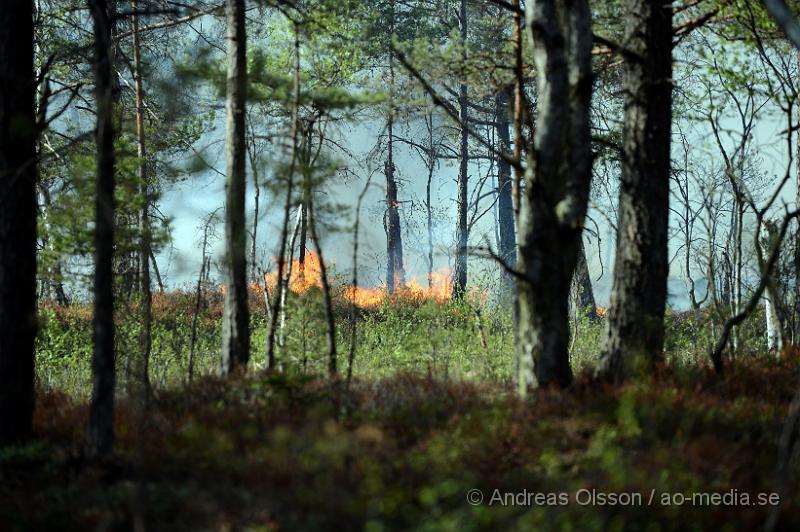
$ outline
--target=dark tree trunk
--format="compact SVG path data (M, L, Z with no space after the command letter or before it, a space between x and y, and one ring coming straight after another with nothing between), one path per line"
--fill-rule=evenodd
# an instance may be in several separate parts
M794 249L794 266L795 270L794 289L794 310L793 345L800 345L800 218L796 223ZM800 142L797 142L796 153L796 204L800 206ZM798 65L800 65L800 51L797 51L797 57ZM800 107L798 107L798 124L800 124Z
M583 242L581 242L575 271L574 282L577 296L576 303L578 307L579 313L591 319L597 319L597 312L596 303L593 291L592 283L588 268Z
M433 226L432 199L432 185L434 173L436 166L436 148L434 144L433 133L433 114L429 113L426 117L426 121L428 130L428 146L429 152L426 160L426 164L428 172L426 183L426 198L425 202L426 214L427 244L427 279L429 288L433 288L434 249Z
M395 167L393 163L390 147L390 156L385 166L386 182L386 200L385 229L387 236L387 285L389 293L393 293L405 285L405 275L403 263L403 252L397 194L397 184L394 178Z
M113 426L115 381L114 324L113 316L114 304L113 281L115 157L114 144L114 87L112 75L111 29L108 5L105 0L90 0L89 5L94 23L95 43L95 93L97 112L96 133L96 162L97 168L96 183L94 243L95 247L93 342L93 387L88 438L88 451L90 456L97 458L107 455L111 452L114 438Z
M29 0L4 0L0 5L0 447L24 442L30 435L34 398L34 340L37 328L36 311L36 237L37 211L36 192L37 170L35 104L36 88L33 59L34 40L33 31L33 2Z
M385 171L387 183L386 190L386 209L385 228L387 236L387 286L390 294L405 286L405 272L403 262L403 250L398 201L397 185L394 175L395 169L391 154L385 166Z
M590 104L592 91L591 48L592 44L591 15L587 0L543 0L528 4L530 27L534 40L533 50L538 82L538 122L525 176L525 189L521 197L519 225L519 250L517 268L523 277L518 280L518 303L519 319L517 345L519 392L525 394L529 385L565 387L573 382L568 353L570 288L579 252L591 181Z
M499 256L511 267L516 267L516 234L512 193L513 185L511 174L511 166L508 161L501 157L497 157L498 173L498 202L499 248ZM509 153L511 142L510 120L509 119L510 89L503 89L496 97L495 101L496 123L497 135L500 143L499 150L504 153ZM507 294L513 293L514 283L513 277L506 272L504 276Z
M393 134L395 109L394 104L395 76L393 50L389 50L389 63L390 107L387 127L388 141L388 155L384 170L386 181L386 207L384 223L387 240L387 287L390 294L405 285L405 276L403 256L403 250L398 198L398 188L395 176L396 167L394 163L394 138ZM389 30L390 38L394 33L395 1L390 2Z
M308 195L304 191L299 213L300 213L299 242L298 247L298 276L304 283L305 275L305 268L308 245L307 243L308 227Z
M157 261L153 251L152 246L150 246L150 263L152 264L153 268L156 278L156 282L159 288L159 292L163 294L165 291L164 283L159 270Z
M251 170L253 176L254 196L254 207L251 239L250 260L250 266L252 274L252 280L258 282L259 277L257 263L257 251L258 227L260 211L260 184L256 145L255 133L253 129L252 123L250 123L251 137L248 146L248 152Z
M247 280L245 209L246 170L245 120L245 103L247 83L245 13L244 0L227 0L226 5L228 60L227 87L227 126L226 149L227 165L225 227L226 255L225 262L225 292L223 322L222 368L224 374L245 370L249 357L249 322Z
M48 291L52 289L54 294L56 303L61 306L67 307L70 303L64 287L63 278L63 270L60 257L56 256L53 258L54 263L50 271L50 279L46 280L49 286ZM42 217L45 223L45 231L50 230L50 225L47 221L52 204L52 198L50 190L47 184L39 182L39 188L43 202ZM49 239L45 238L43 247L53 249ZM40 292L39 297L44 296Z
M628 15L625 41L631 53L628 58L624 92L625 98L624 151L620 191L616 255L607 333L599 375L617 382L628 372L638 367L649 367L661 360L664 341L664 316L667 294L668 260L668 234L670 166L672 81L672 4L652 2L648 0L626 0L626 11Z
M133 33L134 84L136 108L136 126L139 186L143 201L140 216L140 245L139 254L141 294L141 316L143 328L140 339L141 365L139 373L145 396L149 396L150 389L149 370L149 363L152 345L152 288L150 267L151 245L150 213L150 198L146 156L146 144L144 124L144 100L142 74L141 49L139 30L139 14L134 14L131 18ZM138 10L138 0L132 0L131 8L134 13Z
M468 205L468 157L469 153L468 134L468 123L469 119L468 104L468 89L466 84L462 83L459 88L459 102L461 131L460 136L460 165L457 186L457 200L456 253L452 284L452 292L454 297L461 297L466 293L468 260L467 250L469 235L469 230L467 220L469 206ZM460 23L462 44L465 49L464 54L466 57L466 46L468 31L466 0L461 0L459 17Z

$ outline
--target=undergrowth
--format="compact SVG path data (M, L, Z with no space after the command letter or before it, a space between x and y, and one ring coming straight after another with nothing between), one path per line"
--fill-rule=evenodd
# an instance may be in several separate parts
M571 349L577 383L568 391L539 390L524 401L512 393L513 335L508 313L469 300L458 304L417 301L394 302L357 313L357 349L352 386L323 377L326 365L321 309L313 294L291 297L284 347L279 350L282 373L263 371L267 316L254 296L251 371L245 378L217 378L220 301L211 297L198 318L195 381L186 383L193 308L192 294L173 293L156 297L151 373L155 391L142 424L137 422L137 407L125 394L127 370L139 339L135 305L118 308L118 369L120 381L116 421L117 447L109 463L86 464L82 450L88 418L91 345L90 314L87 307L44 307L38 345L35 444L0 452L0 530L130 529L139 521L156 530L484 530L729 530L761 528L774 506L741 502L780 491L780 528L787 530L800 527L800 499L793 483L779 491L781 481L796 478L780 457L781 436L800 377L800 355L787 351L782 358L761 354L759 332L742 334L742 353L723 378L713 374L705 362L711 325L703 312L668 315L668 363L657 374L613 388L595 384L590 377L602 336L603 322L579 319ZM336 308L340 345L340 368L345 368L351 307L337 300ZM593 493L640 495L640 505L579 504ZM735 495L737 504L691 505L685 497L713 493ZM479 490L483 504L470 504L470 490Z

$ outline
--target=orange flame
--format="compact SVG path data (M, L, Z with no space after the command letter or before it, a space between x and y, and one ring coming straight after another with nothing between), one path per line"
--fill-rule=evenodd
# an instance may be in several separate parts
M321 267L319 259L315 253L311 252L307 252L302 264L298 258L293 260L291 266L291 274L289 280L289 287L291 291L298 294L303 293L314 287L322 288L321 275ZM277 272L269 272L264 274L264 281L268 287L273 288L278 284L277 280L278 276Z
M407 281L404 286L396 291L391 298L420 302L429 300L441 303L448 301L452 294L450 269L443 268L431 273L430 286L427 279L422 284L414 277ZM318 256L309 250L305 256L305 262L303 268L297 258L292 261L289 283L289 289L296 294L301 294L315 287L322 288L320 262ZM343 290L343 297L349 302L354 303L359 307L373 309L378 307L390 296L385 284L378 287L361 287L354 289L351 285ZM264 273L264 280L267 286L272 289L277 286L277 272Z
M451 273L447 268L443 268L432 273L430 282L423 285L414 277L407 281L404 286L399 288L390 296L387 289L385 284L380 287L372 288L356 288L350 287L345 290L344 298L362 308L376 308L385 300L390 297L394 301L402 300L419 302L432 301L443 303L449 300L452 294L452 288L450 282Z

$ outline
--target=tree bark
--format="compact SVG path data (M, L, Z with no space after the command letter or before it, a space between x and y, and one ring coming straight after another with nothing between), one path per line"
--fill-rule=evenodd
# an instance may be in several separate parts
M144 98L142 76L141 47L139 31L138 0L131 0L131 6L133 14L131 18L133 37L133 67L136 108L135 112L136 120L137 151L138 161L138 174L140 190L143 200L140 216L140 244L141 318L143 328L140 339L141 362L140 375L141 383L144 388L145 397L149 396L150 387L149 372L149 363L152 345L152 287L150 270L151 242L150 215L150 199L146 155L146 144L144 124Z
M498 180L497 184L498 194L497 204L499 233L499 255L512 268L516 267L516 234L512 192L513 184L511 173L511 165L503 157L496 157L498 168ZM510 97L509 89L503 89L495 96L496 131L500 144L499 148L502 153L508 153L511 145L511 136L509 114ZM506 294L511 295L514 289L514 278L508 272L504 272L504 282Z
M304 283L305 277L305 265L308 246L307 242L308 228L308 196L304 191L299 210L299 224L300 222L299 231L298 258L298 276Z
M36 193L37 171L35 100L36 87L33 57L34 44L33 21L33 4L31 0L6 0L0 4L0 447L25 442L30 436L34 397L34 340L37 328L36 311L36 240L37 208Z
M222 368L224 375L245 370L249 357L249 317L247 280L245 209L246 167L245 123L245 104L247 85L245 10L244 0L226 0L228 70L227 75L227 124L226 147L227 168L225 226L226 253L225 258L225 291L223 321Z
M153 252L152 246L151 245L150 254L150 261L153 266L153 270L155 274L158 287L161 294L165 293L165 288L164 283L159 270L157 261Z
M782 348L775 317L773 304L771 299L767 297L764 298L765 316L766 326L767 346L769 351L774 352L779 352Z
M607 332L599 375L610 380L618 381L634 368L653 365L661 360L664 341L664 315L667 295L668 257L667 253L669 204L672 84L672 4L652 2L648 0L626 0L626 11L628 15L625 41L630 52L626 65L624 139L615 266Z
M113 283L115 187L114 112L114 92L110 11L106 0L88 0L94 25L95 69L95 94L97 110L96 129L96 183L94 240L95 248L93 343L93 386L88 437L88 454L94 458L101 458L111 453L114 437L113 427L115 382L114 322L113 318L114 304Z
M800 345L800 219L795 226L794 251L794 267L795 271L794 296L794 309L793 345ZM800 141L798 139L796 149L796 205L800 206ZM798 65L800 65L800 50L796 54ZM798 125L800 125L800 106L798 106ZM797 81L800 85L800 80ZM800 134L797 138L800 139Z
M402 238L400 222L397 183L394 176L396 168L394 164L392 135L393 123L393 117L390 115L388 128L389 134L389 141L388 158L386 162L384 171L386 178L386 209L384 221L385 230L387 237L387 285L389 293L393 293L405 285L405 274L403 262L403 253Z
M205 274L207 269L207 252L211 225L216 222L216 210L207 217L204 225L202 246L201 249L201 268L199 273L196 287L194 308L192 317L190 339L188 366L188 384L191 385L193 381L194 371L194 364L197 336L197 329L200 311L202 304L203 283Z
M769 350L773 351L779 355L788 341L788 337L786 325L786 319L783 302L784 298L779 283L781 276L779 265L775 265L773 272L761 272L761 275L768 275L765 291L765 304L768 346ZM769 251L779 244L778 239L778 226L770 220L764 220L761 227L765 246ZM763 255L763 251L759 252Z
M567 386L573 381L568 355L569 333L569 294L579 251L591 180L590 103L592 92L591 49L592 44L591 15L587 0L538 0L528 5L528 24L533 36L533 51L538 83L538 121L533 144L528 150L529 158L525 176L525 189L520 199L518 270L518 307L517 360L519 393L524 396L529 386Z
M56 256L56 252L52 243L47 235L43 235L44 245L53 255L54 264L49 272L50 276L48 283L54 292L56 304L65 307L69 306L70 302L64 287L62 262L60 257ZM51 225L48 220L49 216L49 212L52 207L52 198L50 190L47 184L39 182L39 187L44 205L41 211L41 215L46 233L50 231ZM39 297L44 296L40 292Z
M257 245L260 204L260 183L255 134L251 119L249 123L251 134L250 142L247 144L248 152L253 179L254 193L254 208L251 238L250 261L249 261L252 274L252 280L257 282L259 278L257 263Z
M456 253L452 284L452 293L454 297L461 297L466 294L468 259L467 251L469 234L467 219L469 209L468 202L468 160L469 152L468 133L469 113L468 88L465 82L459 86L459 95L458 102L460 113L460 163L457 187ZM468 31L466 0L461 0L459 18L464 58L466 60L466 50Z
M398 188L395 176L396 167L394 163L394 138L393 134L395 113L394 100L395 83L394 54L393 49L389 49L389 65L390 105L387 125L388 145L388 156L384 168L384 172L386 179L386 208L384 220L385 231L387 236L387 289L390 294L401 288L405 285L405 273L404 269L402 237L399 212L398 193ZM391 40L394 34L395 14L395 1L390 0L389 27L389 36Z
M297 217L288 248L288 252L286 256L286 263L285 274L280 282L282 283L280 290L280 326L277 343L279 347L285 348L285 335L287 312L287 300L292 278L294 262L294 251L298 234L300 229L303 208L298 206L298 212Z
M426 183L426 198L425 202L426 214L427 244L427 279L429 288L433 288L434 249L433 226L432 199L432 184L436 162L437 155L433 135L434 131L433 122L433 115L430 111L425 118L428 131L428 147L429 151L426 160L426 164L428 172Z
M320 271L319 274L322 287L326 321L326 336L328 355L328 369L330 378L337 378L337 350L335 317L333 311L331 289L328 277L327 268L323 255L318 231L312 195L309 203L307 207L309 218L308 222L310 234L315 247ZM310 175L304 175L304 188L311 190L311 184L309 181Z
M597 319L597 308L585 253L585 248L581 240L579 250L574 279L574 283L576 291L576 303L579 313L590 319Z

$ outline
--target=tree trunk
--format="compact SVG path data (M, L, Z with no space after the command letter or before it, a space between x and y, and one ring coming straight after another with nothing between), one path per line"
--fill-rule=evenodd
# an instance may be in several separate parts
M394 176L395 168L393 157L393 144L392 139L393 119L390 115L388 128L389 134L389 144L388 159L385 165L386 187L386 210L384 222L387 239L387 285L389 293L393 293L405 285L405 274L403 262L403 250L399 211L397 183Z
M316 218L312 199L308 205L309 223L309 228L317 256L320 272L319 272L322 289L325 308L326 324L326 336L328 355L328 369L330 378L337 378L337 355L336 332L335 317L333 311L331 292L326 266L316 225ZM310 189L311 185L307 180L303 187Z
M114 438L113 428L115 381L113 266L114 252L114 209L115 169L114 92L110 14L106 0L90 0L89 5L94 23L95 43L95 92L97 112L96 133L96 159L97 163L94 236L95 250L93 343L93 387L88 438L88 454L94 458L104 457L111 452Z
M298 255L298 275L303 283L305 279L305 267L307 252L308 218L308 196L304 191L299 210L300 217Z
M397 182L395 178L394 149L394 134L393 136L395 110L394 105L395 76L394 63L394 52L390 47L389 54L389 64L390 106L387 126L388 144L388 156L384 168L384 172L386 179L386 208L384 220L385 231L387 236L387 289L390 294L401 288L405 285L405 274L403 260L403 249L399 210ZM395 1L390 0L389 29L390 40L394 34Z
M569 299L571 283L579 252L591 180L590 105L592 90L591 54L592 39L590 10L586 0L567 1L541 0L528 4L528 18L534 42L533 51L538 83L538 120L533 146L528 149L529 159L525 175L525 189L520 199L518 270L518 308L517 361L519 393L524 395L529 385L566 387L573 381L568 355L569 333Z
M524 90L525 82L525 74L523 54L524 27L520 0L513 0L513 5L516 9L513 15L513 30L512 34L514 54L514 111L513 115L514 129L514 160L522 163L523 133L523 116L526 111ZM514 220L518 223L521 200L521 185L523 177L521 163L514 167L514 176L512 186L512 202L514 214Z
M249 143L247 144L251 170L253 178L254 194L254 208L251 238L250 261L250 266L252 274L252 280L257 282L259 278L257 262L257 249L258 227L260 211L260 187L259 170L257 157L255 133L253 129L252 121L250 121L251 138Z
M154 272L156 277L156 282L158 286L160 294L164 294L165 290L164 284L159 270L157 261L153 252L152 245L150 248L150 261L153 267Z
M469 235L469 230L467 221L468 209L468 157L469 153L468 132L469 113L468 108L468 89L466 84L462 83L459 88L459 96L458 101L460 112L460 123L461 127L460 138L460 163L457 187L457 210L456 253L452 284L452 293L454 297L461 297L466 293L468 260L467 250ZM461 0L459 17L464 58L466 60L466 49L468 30L468 24L466 4L466 0Z
M732 315L736 315L740 313L742 309L743 267L743 231L744 211L745 207L741 193L737 191L733 209L734 223L733 234L734 254L732 294ZM733 326L731 337L731 348L730 352L731 360L735 358L739 350L739 324Z
M204 277L207 267L207 251L210 227L215 220L216 211L207 218L204 226L204 230L201 251L201 266L196 287L194 308L192 317L190 333L190 340L188 364L188 384L191 385L193 381L194 371L194 361L196 348L198 320L202 304L202 292Z
M278 347L285 348L285 335L287 311L287 300L292 278L294 258L294 250L300 228L303 210L302 204L298 209L297 217L288 248L285 276L278 282L282 283L280 289L280 325L278 337Z
M29 0L6 0L0 4L0 447L24 442L30 436L34 397L34 340L37 328L36 309L36 242L37 208L36 193L37 171L35 100L36 85L34 71L33 3Z
M429 289L433 287L434 249L433 226L432 199L432 184L436 163L437 156L433 136L433 113L428 113L426 120L428 131L428 146L429 152L427 156L426 164L428 172L426 183L426 198L425 202L426 214L427 244L427 277Z
M133 35L133 67L136 108L136 127L139 185L143 201L140 216L140 246L141 316L143 328L140 339L141 362L140 373L141 384L144 388L145 396L149 396L150 385L149 376L149 363L152 345L152 290L150 269L151 243L150 216L150 199L146 157L146 148L144 124L144 102L142 76L141 49L139 30L138 0L131 0L131 6L133 14L131 18Z
M616 255L607 333L599 375L618 382L626 372L642 365L651 366L661 360L664 341L664 316L667 294L668 260L667 243L668 239L672 82L672 6L667 3L657 3L646 0L626 0L628 18L625 41L630 52L626 65L623 159L620 193Z
M405 285L405 273L403 263L403 249L397 195L397 186L394 176L394 165L390 157L385 169L387 184L386 193L386 209L385 228L387 236L387 285L389 293L393 293Z
M800 219L795 222L794 263L795 272L794 295L794 310L793 345L800 345ZM798 140L796 150L796 205L800 207L800 140ZM798 106L798 123L800 126L800 106ZM798 51L797 56L798 65L800 65L800 51Z
M54 264L50 270L50 278L47 282L51 286L55 296L55 300L58 305L65 307L69 306L69 299L66 294L63 281L63 270L61 260L54 248L49 238L43 235L46 239L44 245L53 255ZM49 216L49 212L52 207L52 196L47 184L39 182L39 187L44 205L41 211L42 220L44 221L45 232L50 232L51 226L48 220ZM38 297L42 297L41 293Z
M225 223L225 289L223 321L222 370L224 374L245 370L249 357L249 329L246 248L245 209L246 170L245 124L245 104L247 85L245 10L244 0L226 0L226 7L228 71L227 76L227 124L226 147L227 169Z
M516 267L516 234L512 193L513 185L511 174L511 166L508 161L501 157L496 157L498 168L498 197L499 255L511 268ZM495 99L496 129L500 144L499 148L502 153L509 153L511 142L511 136L509 116L509 108L510 102L509 89L504 89L497 94ZM504 271L505 290L507 295L513 294L514 280L509 273Z
M783 296L779 283L781 276L779 265L775 265L772 272L761 271L761 275L768 275L764 296L767 326L768 348L780 355L784 347L788 342L788 337L786 325L786 316L784 311ZM770 250L781 243L778 240L778 226L773 222L765 219L761 225L764 245L761 247Z
M716 232L713 226L713 222L709 222L709 228L707 232L707 238L708 254L706 264L707 294L713 308L718 310L719 302L719 297L717 288L716 259L715 238Z
M578 256L574 278L574 284L576 291L576 304L578 308L578 312L590 319L597 319L597 308L585 253L585 248L581 240L579 249Z
M778 333L778 329L776 325L776 320L774 314L772 301L767 296L764 299L766 330L768 350L772 352L779 352L781 348L780 343L780 336Z
M299 33L296 25L294 31L293 99L291 117L291 152L285 203L280 237L279 252L277 259L276 286L270 317L270 325L267 337L267 369L271 371L276 369L275 344L275 336L278 324L278 316L281 312L280 306L285 300L284 293L288 288L288 283L282 283L284 272L288 234L288 227L293 201L294 175L297 164L298 155L299 115L301 80L300 72L301 66ZM301 264L300 274L304 275L304 264Z

